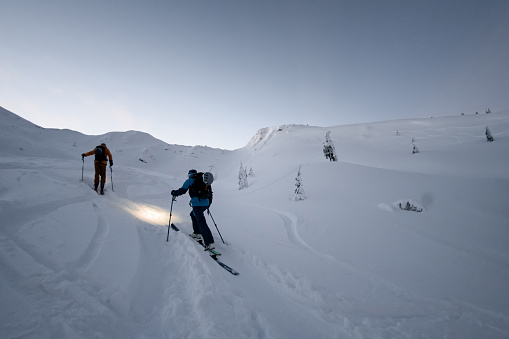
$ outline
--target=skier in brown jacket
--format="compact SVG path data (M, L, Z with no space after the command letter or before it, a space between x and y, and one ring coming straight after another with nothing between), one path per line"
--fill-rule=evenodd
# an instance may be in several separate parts
M97 191L99 183L99 176L100 178L100 184L101 182L100 190L100 194L104 194L104 187L106 180L106 167L108 162L107 158L109 159L110 167L114 166L111 153L104 142L103 144L97 146L94 150L82 154L82 158L95 154L95 168L94 189Z

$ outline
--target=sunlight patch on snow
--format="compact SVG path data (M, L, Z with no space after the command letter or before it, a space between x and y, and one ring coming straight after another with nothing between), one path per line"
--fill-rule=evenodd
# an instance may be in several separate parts
M122 207L125 211L139 219L145 222L156 225L168 225L169 219L169 211L165 209L155 206L137 203L129 202ZM175 220L175 222L178 222L178 217L172 215L172 220Z

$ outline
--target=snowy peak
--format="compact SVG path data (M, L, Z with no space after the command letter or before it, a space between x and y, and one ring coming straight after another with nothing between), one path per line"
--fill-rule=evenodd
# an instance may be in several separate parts
M249 142L245 147L252 150L259 150L269 143L270 140L274 138L276 139L283 135L286 135L297 131L301 131L307 133L303 131L308 131L313 129L317 129L321 130L324 128L318 127L311 127L307 125L290 124L288 125L282 125L270 127L263 128L257 131L257 133L251 138Z
M131 130L124 132L111 132L101 135L87 135L71 130L47 129L34 124L5 109L0 107L0 143L2 147L0 151L0 156L17 156L81 160L81 154L90 151L98 144L105 143L110 150L115 161L120 160L124 165L147 169L162 169L167 166L168 160L177 157L183 159L190 159L187 163L193 163L199 157L216 157L228 152L203 146L190 146L170 145L144 132Z

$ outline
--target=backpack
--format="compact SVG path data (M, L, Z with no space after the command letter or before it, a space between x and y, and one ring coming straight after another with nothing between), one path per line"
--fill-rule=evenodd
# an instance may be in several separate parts
M95 161L106 161L106 151L104 146L100 145L96 147L94 152L95 154Z
M200 172L193 175L194 183L190 188L189 193L192 198L197 197L200 199L209 199L209 204L213 203L212 202L213 194L211 184L213 181L213 175L209 172Z

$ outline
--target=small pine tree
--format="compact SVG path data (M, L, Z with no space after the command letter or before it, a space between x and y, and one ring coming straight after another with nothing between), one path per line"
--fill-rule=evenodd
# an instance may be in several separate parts
M296 183L295 184L296 187L294 192L295 194L294 200L297 201L304 200L305 198L305 194L304 190L302 186L301 169L301 167L300 166L297 175L297 176L295 179Z
M241 190L248 187L247 175L246 170L241 163L238 176L239 190Z
M254 173L252 167L250 167L250 170L248 176L253 177L256 175Z
M334 145L330 136L330 132L329 130L326 134L326 140L324 144L323 152L327 160L328 159L331 161L337 161L337 156L336 154Z
M416 139L412 138L412 142L413 148L412 154L415 154L420 152L416 145L414 144L415 140Z
M494 139L488 127L486 127L486 133L485 131L486 137L488 142L493 142L494 140Z

